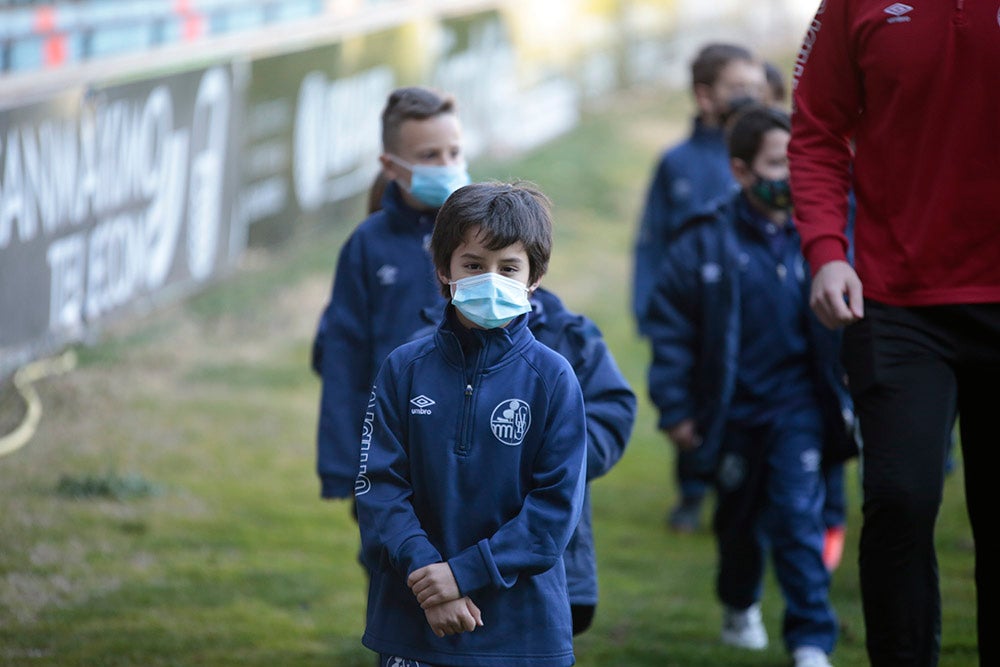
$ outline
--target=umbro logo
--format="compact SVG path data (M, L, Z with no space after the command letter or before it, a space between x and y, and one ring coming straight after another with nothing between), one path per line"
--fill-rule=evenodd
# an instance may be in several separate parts
M883 9L884 13L888 14L892 17L886 20L889 23L908 22L912 19L908 14L914 9L912 6L902 3L895 3Z
M424 395L420 395L410 400L410 403L415 407L411 409L411 414L419 414L423 415L432 414L432 411L427 408L435 404L434 400Z
M394 284L397 282L399 271L399 267L387 264L382 266L376 271L376 275L378 278L381 285L385 286Z

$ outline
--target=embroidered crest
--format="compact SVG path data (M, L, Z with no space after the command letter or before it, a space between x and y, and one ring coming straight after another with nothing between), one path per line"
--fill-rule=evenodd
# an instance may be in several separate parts
M502 443L509 446L519 446L523 441L531 422L531 414L530 407L526 402L519 399L507 399L496 406L491 417L491 429L496 438Z

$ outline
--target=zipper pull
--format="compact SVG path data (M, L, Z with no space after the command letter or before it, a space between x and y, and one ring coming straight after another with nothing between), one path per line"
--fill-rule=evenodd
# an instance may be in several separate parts
M467 397L471 396L473 392L473 388L471 384L467 384L467 386L465 390L465 396Z

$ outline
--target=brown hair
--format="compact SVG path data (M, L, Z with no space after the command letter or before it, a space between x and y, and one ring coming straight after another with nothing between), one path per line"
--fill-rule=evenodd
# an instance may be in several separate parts
M465 240L469 231L475 229L487 249L498 250L519 242L524 246L529 260L529 285L538 282L547 270L552 248L551 202L533 183L522 181L507 183L495 181L471 184L458 189L447 199L438 212L430 243L431 251L437 272L450 276L451 258L454 252ZM449 286L442 284L442 292L446 298L451 296Z
M399 88L391 92L382 113L382 143L384 152L393 152L397 144L402 124L408 120L423 120L447 113L455 113L456 107L454 97L425 87L414 86Z
M728 128L727 139L728 150L730 157L742 160L746 165L751 165L762 148L765 133L775 129L790 132L790 120L788 114L781 110L757 103L741 108Z
M733 61L743 61L752 63L756 61L752 53L747 49L739 45L726 43L711 43L706 45L700 50L691 64L692 86L703 84L710 86L715 84L722 70Z

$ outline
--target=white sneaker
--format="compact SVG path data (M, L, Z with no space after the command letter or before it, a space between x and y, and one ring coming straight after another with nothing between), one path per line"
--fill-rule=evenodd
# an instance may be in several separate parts
M721 640L724 644L752 650L764 650L768 645L768 636L762 621L759 603L755 603L745 610L739 610L726 606L724 612Z
M812 646L800 646L793 651L794 667L832 667L825 652L820 648Z

